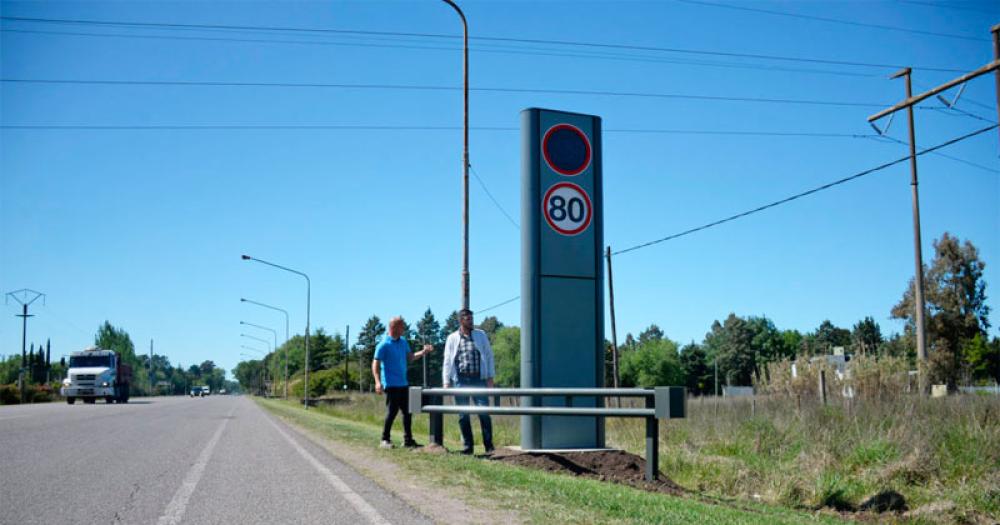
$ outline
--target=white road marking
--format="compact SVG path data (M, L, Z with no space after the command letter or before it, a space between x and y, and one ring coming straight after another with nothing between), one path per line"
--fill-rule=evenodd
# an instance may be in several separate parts
M279 427L269 416L267 420L316 470L320 472L341 496L345 499L361 514L371 523L379 525L391 525L383 516L361 496L350 488L344 481L332 472Z
M158 521L158 525L175 525L179 523L185 513L188 502L202 476L213 451L228 423L236 407L234 406L224 420L199 456L175 494Z

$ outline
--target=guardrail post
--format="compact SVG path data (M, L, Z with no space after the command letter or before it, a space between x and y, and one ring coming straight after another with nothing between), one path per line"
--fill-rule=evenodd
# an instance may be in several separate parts
M655 417L646 417L646 458L645 481L654 481L658 479L658 419ZM651 396L645 397L645 404L646 408L655 408L655 397Z
M437 413L430 413L429 426L429 440L431 444L443 447L443 414ZM442 396L428 396L429 404L436 405L442 405Z

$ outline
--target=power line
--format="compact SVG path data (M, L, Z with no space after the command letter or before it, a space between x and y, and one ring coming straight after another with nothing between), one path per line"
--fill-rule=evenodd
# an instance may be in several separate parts
M912 29L894 26L858 22L833 18L776 11L766 9L732 5L698 0L674 0L680 3L758 13L839 24L860 27L933 36L939 37L977 41L989 41L988 39L969 36Z
M414 91L458 91L462 89L458 86L430 85L319 83L261 82L185 81L94 80L66 79L42 79L0 78L0 82L66 85L153 86L198 87L314 88L331 89L409 90ZM888 103L813 100L807 99L793 99L702 95L673 93L628 92L595 90L567 90L532 88L474 87L469 90L486 93L547 94L676 99L714 101L810 105L844 107L885 107Z
M519 295L512 298L484 309L479 310L477 313L478 315L505 305L517 300L521 298Z
M906 156L823 185L759 207L718 220L674 234L614 252L613 256L637 250L704 230L754 214L839 185L885 169L892 166L909 160L910 156ZM917 156L929 153L997 128L997 124L966 134L933 147L917 152Z
M534 50L530 48L496 48L473 46L469 48L478 53L486 53L613 60L648 63L751 70L758 71L787 72L805 74L819 74L860 78L881 78L881 74L850 72L846 71L757 64L744 64L733 62L718 62L663 58L644 55L634 55L618 53L577 52L546 50ZM225 42L306 45L427 50L459 51L462 47L454 46L380 44L353 42L338 42L307 40L289 40L163 35L138 35L107 33L27 30L15 29L0 29L0 32L39 35L52 35L167 40Z
M996 15L996 12L963 5L949 4L942 2L929 2L914 0L896 0L901 3L950 9L967 11L971 11L989 14Z
M892 64L764 54L721 51L713 50L599 42L484 36L470 37L470 41L503 42L522 44L538 44L592 48L673 53L805 63L892 69L898 69L905 66L898 64ZM339 34L427 38L434 39L461 39L459 35L428 33L375 31L264 26L248 26L209 24L187 24L152 22L135 22L0 16L0 20L60 24L195 30L283 32L314 34ZM911 66L914 69L943 72L957 72L964 73L966 69L947 68L932 66Z
M961 163L986 171L994 173L1000 173L1000 170L981 165L974 162L963 159L939 152L935 151L934 154L941 157L957 162ZM887 140L901 145L908 146L908 143L899 139L886 135L881 137Z
M519 229L519 225L507 212L494 197L471 164L470 163L469 167L478 182L488 197L496 207L507 219L511 223L515 229Z
M328 124L231 124L124 125L74 124L62 125L58 124L2 124L0 129L17 130L110 130L177 130L181 131L218 130L283 130L296 131L300 130L363 131L460 131L462 126L394 125L350 125ZM619 129L609 128L602 131L611 134L675 134L746 137L831 138L866 139L880 137L874 134L827 133L819 132L753 131L688 129ZM474 126L469 129L480 131L496 131L511 132L520 131L519 127L487 126Z

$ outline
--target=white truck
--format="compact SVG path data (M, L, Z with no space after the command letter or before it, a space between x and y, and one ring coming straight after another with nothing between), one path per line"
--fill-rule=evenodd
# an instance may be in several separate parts
M81 399L86 403L93 404L101 397L109 404L113 402L128 403L132 371L131 366L122 362L121 357L115 351L89 348L83 351L71 353L67 377L63 381L63 385L60 391L68 403L73 405L76 399Z

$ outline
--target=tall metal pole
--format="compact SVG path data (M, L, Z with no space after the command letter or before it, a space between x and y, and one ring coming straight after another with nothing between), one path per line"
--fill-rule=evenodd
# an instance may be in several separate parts
M349 343L350 339L349 334L349 325L347 325L345 332L345 345L344 368L344 390L346 391L349 381L348 365L349 363L349 353L350 347Z
M244 298L241 298L241 302L246 302L274 310L278 311L284 314L285 320L285 327L284 362L284 398L288 399L288 364L289 360L288 353L289 329L289 316L287 311L280 308Z
M463 118L463 134L464 138L463 147L463 243L462 292L462 309L468 309L470 304L469 263L469 195L468 191L469 183L469 88L468 29L466 17L460 8L451 0L443 0L457 12L462 22L463 28L463 101L464 105Z
M251 335L245 334L240 334L241 337L245 337L251 339L264 343L268 348L268 352L264 354L264 358L262 361L262 368L265 374L265 380L267 377L267 373L268 371L266 365L267 358L272 355L272 350L271 343L265 339L259 338ZM273 381L272 382L272 395L273 393ZM271 374L271 378L273 379L273 374ZM249 324L247 323L241 323L244 324ZM265 392L266 395L266 389Z
M22 305L22 314L15 314L15 316L22 318L22 365L19 373L20 387L20 401L23 403L25 399L26 389L24 374L26 366L26 333L27 319L34 316L28 314L28 306L39 298L43 298L43 305L44 303L46 294L29 289L22 289L6 293L5 302L11 298ZM27 299L30 293L32 299Z
M925 328L924 279L922 261L921 232L920 223L915 133L913 106L909 105L907 111L909 130L909 140L913 223L915 270L915 291L914 289L917 357L922 366L927 360ZM911 76L911 68L907 67L894 74L891 78L903 77L905 82L906 99L912 98ZM924 372L920 373L922 391L924 388Z
M276 357L278 348L277 339L277 332L270 328L252 323L246 322L241 320L240 324L271 332L273 337L274 342L273 349ZM276 395L276 386L272 383L272 395ZM273 359L272 363L272 367L276 369L279 367ZM271 374L273 379L277 371L273 370Z
M611 253L611 248L609 245L606 250L610 307L611 330L612 334L613 372L613 384L614 388L619 388L619 372L618 353L616 331L616 324L614 294Z
M152 397L153 391L153 365L154 345L154 341L151 337L150 344L150 350L148 372L149 387L149 391L148 395Z
M307 320L305 334L305 358L304 387L304 406L306 410L308 409L309 385L309 339L311 312L311 280L305 273L273 263L246 255L241 255L242 260L250 260L300 275L306 279L307 285Z

